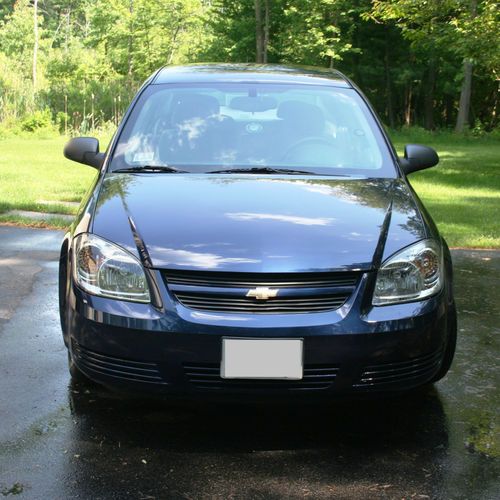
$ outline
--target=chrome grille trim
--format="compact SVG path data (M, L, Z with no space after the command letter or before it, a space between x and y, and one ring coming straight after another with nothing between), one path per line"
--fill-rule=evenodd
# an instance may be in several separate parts
M190 384L197 389L204 390L213 390L230 389L248 391L265 389L270 391L275 390L283 391L284 390L299 391L322 390L329 389L336 379L339 369L337 365L309 365L304 367L303 379L290 381L286 380L238 379L224 379L220 377L220 366L215 364L184 364L184 372L187 379Z
M225 287L250 288L254 288L258 286L263 286L283 288L310 288L348 286L355 286L359 277L359 272L342 271L331 273L326 272L316 273L238 273L203 271L189 271L169 270L164 272L164 276L169 284L174 284L196 286L202 287L209 286Z
M258 273L254 274L244 273L210 272L185 272L168 270L162 273L169 290L182 305L192 309L233 313L288 314L330 311L341 307L353 293L362 274L358 272L312 273ZM259 287L266 287L279 290L278 296L264 300L246 296L249 291Z
M309 299L287 299L283 300L275 299L270 299L264 302L259 302L253 299L248 298L240 299L229 297L218 296L216 299L198 294L176 294L179 301L186 306L195 309L211 310L215 311L265 313L299 313L328 310L340 307L347 299L349 295L343 295L331 297L313 297Z
M437 371L441 363L442 355L442 349L429 354L404 361L368 366L364 369L359 381L354 387L362 388L365 387L382 387L403 382L410 383L414 381L418 382L423 379L430 379Z
M72 343L72 352L78 365L86 372L92 373L93 372L112 377L125 380L158 384L165 384L162 378L156 363L138 361L113 357L98 353L83 347L74 341Z

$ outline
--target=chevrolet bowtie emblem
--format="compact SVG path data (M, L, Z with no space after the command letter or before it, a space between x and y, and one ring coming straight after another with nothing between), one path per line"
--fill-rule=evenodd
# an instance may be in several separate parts
M257 288L249 290L246 296L254 298L258 300L267 300L270 298L276 297L278 295L279 289L271 289L267 287L257 287Z

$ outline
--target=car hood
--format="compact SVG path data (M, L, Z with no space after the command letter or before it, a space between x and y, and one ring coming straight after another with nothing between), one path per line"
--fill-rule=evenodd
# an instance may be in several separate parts
M307 272L349 269L370 269L377 266L380 261L401 248L426 237L426 228L411 191L403 179L376 179L281 176L182 174L120 174L106 174L101 185L92 223L92 232L124 247L141 258L145 265L157 268L253 272Z

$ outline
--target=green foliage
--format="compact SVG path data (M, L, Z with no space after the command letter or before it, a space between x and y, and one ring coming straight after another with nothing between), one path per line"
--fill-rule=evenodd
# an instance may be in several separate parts
M14 5L12 13L7 16L2 23L0 31L0 45L2 52L8 56L15 56L16 60L21 63L20 69L24 69L29 76L30 64L24 64L26 61L31 62L31 55L34 44L34 39L32 35L33 19L33 14L29 0L18 0Z
M52 120L51 111L47 108L43 110L36 111L30 115L26 116L21 123L21 131L33 132L40 129L52 127Z
M256 57L255 20L254 5L252 1L245 2L230 0L213 0L211 10L206 13L205 22L210 39L201 55L202 59L210 61L235 62L254 62ZM273 11L271 16L273 29L278 12L274 9L276 3L272 4Z
M136 81L146 79L154 70L163 65L186 61L196 56L196 47L200 41L202 31L201 16L203 12L202 3L198 0L174 0L159 2L155 0L96 0L92 5L89 15L90 28L86 45L104 53L109 60L113 61L113 67L116 72Z
M355 53L360 49L352 46L353 1L337 0L319 0L312 3L307 0L287 0L282 3L283 12L282 29L277 38L281 51L281 58L285 61L297 63L325 66L333 66L333 63L342 60L344 54L348 52Z
M0 1L0 129L19 128L19 122L36 111L49 108L59 130L87 131L118 122L135 91L152 72L163 65L205 61L252 62L256 60L256 22L254 0L39 0L37 84L33 89L34 16L32 0ZM392 127L403 125L419 125L430 129L454 126L463 76L463 60L471 61L474 66L470 123L481 123L481 130L488 132L499 125L498 82L500 67L500 11L497 0L258 0L269 14L262 19L268 34L266 45L267 60L272 63L294 63L338 68L354 79L367 94L386 123ZM60 113L66 113L66 120L62 120Z
M35 108L31 80L32 72L32 56L34 41L32 33L33 27L33 13L28 0L20 0L14 4L13 10L0 23L0 97L2 106L0 106L0 120L16 119Z
M453 54L461 60L466 58L471 60L489 72L491 78L496 79L500 64L500 39L498 35L500 26L500 13L497 0L444 0L436 2L425 0L373 0L373 10L364 16L384 21L393 20L401 30L404 37L411 41L413 47L423 53L430 53L443 58L449 54Z
M110 119L117 114L115 110L118 97L124 101L123 105L130 99L131 94L124 84L124 77L119 75L114 69L108 59L100 51L85 49L75 41L71 50L55 49L49 58L46 70L47 88L40 94L51 108L60 112L67 113L68 119L68 126L72 129L78 130L84 120L94 123L94 128L99 126L104 121ZM120 104L120 114L122 109Z
M0 51L0 123L5 123L14 122L19 118L34 108L34 104L32 92L32 84L31 79L26 79L19 70L19 66L16 61Z

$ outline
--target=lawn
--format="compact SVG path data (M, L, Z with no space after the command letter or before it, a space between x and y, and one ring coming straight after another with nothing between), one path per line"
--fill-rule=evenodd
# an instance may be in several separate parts
M500 248L500 140L492 138L469 138L457 137L449 133L432 134L419 131L395 132L391 134L397 148L401 152L405 143L416 142L425 143L436 148L441 158L440 165L436 168L410 175L411 182L451 246L456 247ZM52 139L37 139L15 138L0 140L0 222L5 222L53 227L65 227L68 223L63 220L37 222L17 216L7 216L5 212L14 209L71 214L76 213L76 207L62 203L80 201L95 173L93 169L63 159L62 150L65 140L61 137Z
M62 152L66 139L62 137L50 139L38 139L16 138L0 140L0 222L15 222L23 224L58 227L64 227L68 224L63 220L56 220L38 223L16 216L8 216L4 213L11 209L68 214L75 214L78 207L60 202L79 202L86 191L92 179L97 174L94 169L69 161L63 157Z
M410 135L402 133L391 134L399 153L402 153L404 144L413 142L426 144L435 148L440 156L439 166L409 176L410 182L426 206L451 247L500 248L500 140L491 137L477 138L459 138L450 133L433 134L425 133L420 136L414 133Z

